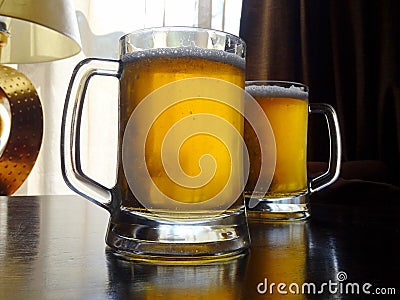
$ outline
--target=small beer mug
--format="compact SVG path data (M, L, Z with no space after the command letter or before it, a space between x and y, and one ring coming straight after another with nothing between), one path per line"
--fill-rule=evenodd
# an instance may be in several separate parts
M249 177L245 189L245 196L248 214L250 218L264 220L277 220L282 221L307 219L310 215L308 199L309 195L322 189L334 182L338 177L340 171L341 155L341 144L338 120L335 111L330 105L321 103L308 103L308 87L299 83L280 81L247 81L245 89L259 104L267 117L274 137L275 151L262 153L258 135L248 123L245 124L245 142L249 151L250 165ZM329 168L324 174L309 180L307 174L307 134L309 113L323 114L327 122L330 141L330 153ZM275 168L271 177L263 175L260 171L261 162L272 152L275 158ZM264 191L256 187L259 180L262 184Z
M109 211L111 215L106 240L107 245L117 254L126 258L149 261L206 261L231 258L240 255L249 245L249 236L244 206L243 153L245 62L245 44L240 38L224 32L196 28L174 27L144 29L124 36L120 40L120 60L90 58L83 61L75 68L67 94L62 123L61 151L62 171L65 180L71 189ZM108 188L90 178L81 167L80 151L80 127L84 100L89 80L94 76L111 76L119 79L119 125L117 176L115 186Z

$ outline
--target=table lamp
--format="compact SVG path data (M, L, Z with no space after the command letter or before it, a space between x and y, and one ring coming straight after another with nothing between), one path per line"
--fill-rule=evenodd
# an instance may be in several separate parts
M0 0L0 64L19 64L47 62L70 57L80 52L81 48L76 16L72 0ZM11 195L19 188L28 176L36 161L42 143L43 131L43 113L41 103L38 94L30 80L22 73L8 66L0 65L0 191L0 195Z

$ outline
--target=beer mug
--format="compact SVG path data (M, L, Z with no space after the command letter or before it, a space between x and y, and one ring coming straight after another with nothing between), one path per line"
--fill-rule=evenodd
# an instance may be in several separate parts
M260 150L259 137L249 124L245 123L245 140L250 156L250 167L249 176L245 190L245 197L249 217L258 218L262 220L301 220L310 217L309 202L309 195L322 189L334 182L338 177L340 171L341 157L341 144L338 120L335 111L330 105L322 103L308 103L308 87L299 83L280 81L246 81L246 92L252 96L258 102L268 119L275 145L274 153L275 161L275 167L271 178L260 173L261 162L264 158ZM307 142L308 120L309 113L316 113L324 115L327 121L330 145L329 169L321 175L314 178L308 179L307 172ZM265 184L260 186L269 187L262 191L258 189L256 184L259 180Z
M76 192L109 211L110 217L106 243L116 254L129 259L144 260L202 261L231 258L242 254L249 244L249 236L244 206L243 151L245 60L245 44L240 38L224 32L197 28L173 27L143 29L126 35L120 38L120 60L90 58L79 63L75 69L68 89L62 122L61 145L62 172L67 185ZM119 125L117 175L115 186L108 188L88 176L82 168L80 156L80 128L83 103L89 80L94 76L113 76L119 79Z

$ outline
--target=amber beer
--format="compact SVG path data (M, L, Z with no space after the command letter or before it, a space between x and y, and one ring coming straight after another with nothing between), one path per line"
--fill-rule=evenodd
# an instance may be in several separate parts
M246 91L255 98L267 116L272 128L274 134L276 146L276 163L274 175L266 197L271 198L282 198L300 194L306 192L307 188L306 157L307 153L308 100L308 92L298 87L287 87L268 85L246 85ZM250 174L245 190L250 194L254 189L259 175L261 160L261 154L258 140L254 131L246 122L245 127L245 142L249 150L250 162Z
M187 203L196 203L206 201L223 190L231 171L231 167L239 168L242 160L241 148L238 140L243 133L243 114L223 103L199 96L179 102L170 107L157 117L149 130L145 146L146 167L153 181L158 189L167 196L177 201ZM153 49L130 53L123 58L124 66L120 82L121 130L120 135L124 134L124 129L132 113L140 102L151 93L166 85L183 79L204 77L224 80L244 89L244 59L236 55L226 53L220 50L182 47L174 48ZM204 155L211 155L215 161L216 170L214 175L207 185L194 188L180 185L170 179L163 166L161 150L167 133L175 124L178 128L175 132L177 143L182 143L178 153L172 153L163 159L170 160L174 159L174 155L179 155L180 169L189 176L196 176L201 172L208 171L200 169L199 162ZM240 135L228 132L220 132L225 138L224 142L212 135L205 133L196 134L182 141L183 132L192 125L199 126L198 122L208 123L207 119L199 119L196 114L208 114L222 118L233 125ZM122 192L122 206L137 209L142 206L135 198L126 183ZM147 197L152 201L154 207L160 206L159 199L153 196L153 188L149 185ZM203 81L202 90L213 90L217 88L212 81ZM233 175L238 185L243 184L240 170ZM191 116L189 126L186 122L180 132L179 121ZM243 96L239 92L231 91L230 98L235 99ZM227 190L225 199L229 202L232 198L231 191ZM149 110L148 115L142 115L143 119L150 118L155 112ZM124 182L124 175L120 174L119 181ZM188 88L183 84L178 87L182 89ZM143 147L143 145L132 145L132 147ZM149 184L143 180L143 185ZM163 101L162 97L156 100Z

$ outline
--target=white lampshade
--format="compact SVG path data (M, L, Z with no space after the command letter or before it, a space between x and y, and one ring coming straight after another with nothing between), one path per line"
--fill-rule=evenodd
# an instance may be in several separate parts
M81 45L76 16L72 0L0 0L0 25L6 25L3 31L0 26L0 31L4 39L9 32L9 37L6 43L1 49L0 63L31 63L52 61L69 57L79 53L81 49Z

